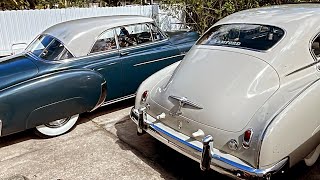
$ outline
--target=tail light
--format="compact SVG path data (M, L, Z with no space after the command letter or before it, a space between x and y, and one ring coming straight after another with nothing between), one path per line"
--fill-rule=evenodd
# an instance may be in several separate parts
M249 129L245 131L243 139L243 146L246 150L247 149L251 146L250 145L253 134L253 130L251 129Z
M149 93L148 91L144 91L141 97L141 103L144 104L145 103Z

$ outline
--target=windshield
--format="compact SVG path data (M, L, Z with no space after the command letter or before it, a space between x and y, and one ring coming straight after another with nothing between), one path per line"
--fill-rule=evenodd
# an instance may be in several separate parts
M72 55L64 46L60 41L56 39L51 36L45 35L40 35L37 39L32 42L26 50L43 59L48 60L54 60L52 61L67 59L73 57Z
M197 44L200 45L224 46L239 48L245 48L257 50L268 50L278 42L284 35L284 31L277 27L265 25L251 24L226 24L224 25L219 25L212 28L199 40Z

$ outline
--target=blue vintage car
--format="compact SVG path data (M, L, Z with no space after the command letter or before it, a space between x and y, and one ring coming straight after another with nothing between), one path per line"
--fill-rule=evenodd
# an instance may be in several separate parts
M0 132L2 136L32 128L40 135L49 137L63 134L73 127L81 113L93 111L98 107L134 97L139 84L153 73L169 65L182 59L198 38L198 34L194 32L182 32L169 35L159 29L151 18L136 16L110 16L81 19L65 22L53 26L43 32L26 48L25 53L0 59Z

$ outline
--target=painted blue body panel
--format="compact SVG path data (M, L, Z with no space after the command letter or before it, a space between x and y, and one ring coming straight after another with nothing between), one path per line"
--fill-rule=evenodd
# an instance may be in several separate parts
M146 45L142 45L137 47L117 50L107 53L93 54L83 57L74 58L61 61L51 61L43 60L27 52L18 56L7 57L0 60L0 119L3 122L2 135L7 135L76 114L91 111L101 99L102 89L101 85L106 81L107 96L106 101L110 101L119 98L135 93L140 83L153 73L183 58L184 52L188 51L198 38L198 34L190 32L172 36L168 39ZM124 57L121 53L127 53Z

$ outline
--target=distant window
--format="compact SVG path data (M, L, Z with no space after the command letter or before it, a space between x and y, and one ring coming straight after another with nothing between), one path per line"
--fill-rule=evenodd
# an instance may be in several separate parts
M29 51L33 53L35 55L41 58L46 60L50 60L54 61L57 60L61 60L70 58L74 57L72 55L64 46L60 41L51 36L45 35L40 35L37 39L32 42L27 49L27 51Z
M157 41L165 39L165 37L157 26L153 24L149 25L151 26L151 30L154 42L155 41Z
M147 43L152 42L152 37L151 35L149 26L146 24L137 24L135 25L125 26L117 28L116 31L118 38L120 47L122 48L134 46Z
M114 30L112 29L106 31L102 34L101 34L95 43L91 51L91 53L100 52L106 52L112 50L117 49L115 38Z
M311 49L314 54L316 57L316 58L320 58L320 36L318 36L312 43Z
M197 44L205 45L220 46L225 46L239 48L245 48L259 50L268 50L278 42L284 35L284 31L277 27L264 25L252 24L227 24L223 25L219 25L212 28L199 40Z

